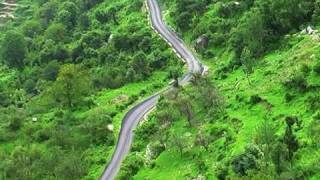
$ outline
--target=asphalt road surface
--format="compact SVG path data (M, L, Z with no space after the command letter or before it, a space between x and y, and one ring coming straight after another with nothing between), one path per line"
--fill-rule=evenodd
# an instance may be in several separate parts
M118 141L116 148L111 160L108 165L103 174L100 178L102 180L113 180L116 176L120 168L122 162L125 157L128 153L130 149L134 135L133 131L136 127L141 119L152 109L156 106L161 93L158 93L153 96L145 100L130 110L123 119ZM162 19L161 11L157 0L147 0L147 6L150 14L150 18L151 24L153 28L173 49L180 58L185 61L188 67L188 72L183 76L179 82L180 85L186 85L192 78L192 74L202 73L203 69L202 65L179 37L172 31L166 26Z

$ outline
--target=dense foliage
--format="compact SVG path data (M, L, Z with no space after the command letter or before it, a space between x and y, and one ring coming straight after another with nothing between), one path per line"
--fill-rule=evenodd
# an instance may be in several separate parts
M171 75L171 69L176 67L180 71L180 65L168 48L152 31L147 22L147 14L143 5L143 1L138 0L133 3L127 0L115 1L92 0L88 1L78 0L52 0L48 1L40 0L34 1L24 0L16 2L20 5L15 13L16 18L0 27L0 53L0 147L0 179L68 179L97 178L105 166L115 144L115 140L118 133L120 121L129 106L166 85Z
M137 130L136 140L130 158L123 165L119 178L124 179L133 176L133 179L184 179L319 179L319 160L320 155L319 144L315 139L319 134L319 96L320 84L318 71L320 59L320 36L317 30L319 26L319 0L249 0L241 1L221 0L217 1L209 0L160 0L165 19L172 28L179 32L180 36L193 46L197 54L204 63L209 66L209 75L203 79L193 82L193 86L180 89L173 95L161 99L156 111L151 115L148 122L144 122ZM129 169L134 154L138 161L143 159L145 163L140 163Z

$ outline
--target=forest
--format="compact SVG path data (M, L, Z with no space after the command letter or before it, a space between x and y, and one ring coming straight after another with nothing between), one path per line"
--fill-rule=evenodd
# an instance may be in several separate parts
M7 21L1 28L0 39L1 43L0 92L0 179L97 179L106 165L115 145L121 121L126 111L137 102L167 85L173 75L181 71L183 67L168 47L158 36L153 33L147 23L147 14L142 11L143 1L132 2L127 0L115 1L92 0L88 1L64 1L22 0L17 2L16 19Z
M158 0L166 23L188 46L199 60L210 69L207 75L194 74L190 85L184 86L174 83L175 90L162 94L156 107L134 131L134 139L129 154L125 158L116 179L252 179L287 179L320 179L320 32L320 0L245 0L241 1L225 0ZM172 80L178 82L186 68L169 46L151 27L148 10L144 0L15 0L0 0L0 179L8 180L15 179L29 180L48 179L98 179L108 164L116 147L122 121L128 111L146 98L167 87ZM15 4L8 8L7 2Z

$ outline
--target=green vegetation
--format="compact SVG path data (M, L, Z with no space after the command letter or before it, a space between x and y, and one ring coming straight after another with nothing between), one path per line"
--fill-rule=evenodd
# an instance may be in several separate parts
M132 149L121 168L118 179L306 179L320 179L320 94L320 37L316 30L320 25L320 0L247 0L243 1L219 0L161 0L165 20L195 50L195 54L209 67L210 73L205 77L196 74L189 87L181 87L175 82L175 89L162 96L155 111L151 113L147 121L143 121L136 131ZM182 65L169 48L150 28L147 21L147 13L142 0L84 0L48 0L17 0L19 5L14 14L16 18L5 22L0 29L0 179L98 179L114 150L122 119L127 111L144 98L167 86L170 79L178 79L182 71Z
M193 45L197 55L209 68L210 74L202 79L197 77L190 87L180 88L172 95L165 95L161 100L155 112L137 130L133 147L120 172L119 179L173 179L192 179L205 177L207 179L320 179L319 164L320 157L319 144L316 140L319 136L319 93L320 85L318 67L320 60L319 47L319 35L315 32L307 32L308 25L313 25L315 30L319 25L319 1L314 0L300 1L294 1L282 0L278 1L252 0L238 2L226 0L221 1L167 0L161 0L166 20L171 27L176 30L187 43ZM138 161L143 163L132 164Z
M19 0L19 6L15 12L16 19L6 22L0 29L0 123L0 179L97 179L101 174L113 151L124 114L135 104L166 86L172 76L172 68L182 72L182 66L168 47L152 30L147 23L147 14L142 0L132 2L128 0L114 1L109 0L73 1L52 0L48 1L39 0L35 1L25 0Z

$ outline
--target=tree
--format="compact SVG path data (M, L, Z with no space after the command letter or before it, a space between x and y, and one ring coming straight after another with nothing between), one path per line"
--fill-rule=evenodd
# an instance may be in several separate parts
M82 30L87 30L89 28L90 24L90 20L87 14L83 13L84 14L81 14L78 21L79 21L79 25Z
M66 27L67 27L68 30L71 30L76 24L75 19L74 21L75 17L73 17L73 14L66 10L62 10L58 12L57 17L56 16L57 22L58 22L62 24Z
M263 121L260 125L257 130L256 137L255 142L256 140L256 142L264 152L266 161L269 161L271 157L271 151L273 150L274 146L276 143L276 129L273 125L271 121L271 120L266 117L265 117Z
M180 153L181 157L183 157L183 153L184 151L187 147L187 139L183 136L178 135L174 134L175 135L172 135L171 139L171 143L173 147L175 147L178 151Z
M195 74L193 79L192 81L193 85L197 88L197 97L201 102L203 106L208 113L209 114L217 117L218 116L224 111L224 100L220 95L218 88L214 86L214 85L209 78L205 77L204 77L200 74Z
M17 68L21 70L24 66L24 60L26 56L27 51L26 42L24 38L20 33L14 31L11 31L7 32L3 40L2 47L2 56L6 63L9 67L13 67Z
M254 63L252 55L250 50L246 47L245 47L242 52L241 55L241 62L243 66L249 85L251 85L250 77L249 76L253 71L253 63Z
M171 78L175 81L174 82L173 86L177 88L179 85L179 78L181 74L179 70L175 68L171 68L169 71L169 78Z
M286 120L287 128L286 126L285 134L283 140L283 141L287 146L288 150L288 154L289 160L292 160L294 153L295 152L298 150L299 146L298 140L297 140L295 135L293 133L293 125L298 122L296 121L299 120L295 117L287 117Z
M56 78L59 72L60 66L60 64L55 60L50 62L49 62L45 68L44 67L43 74L43 78L47 80L54 81Z
M191 101L187 99L184 97L181 98L177 99L176 103L177 109L178 107L179 111L181 114L182 115L186 116L187 120L188 123L191 128L193 126L194 114L192 105Z
M66 38L66 30L64 25L62 24L53 24L48 27L48 28L45 32L45 37L48 39L50 39L56 42L64 42Z
M141 80L148 76L150 73L150 68L149 63L145 54L141 52L138 53L138 54L134 56L132 62L131 61L131 66L136 73L140 76L139 80Z
M41 25L38 21L32 20L25 22L22 28L22 30L25 36L32 38L33 38L41 33L43 29L42 29Z
M113 21L115 25L119 25L119 23L117 19L117 12L119 11L119 7L115 6L111 6L113 7L109 8L108 13L109 16L111 16Z
M52 20L54 19L58 10L58 5L56 1L50 1L42 5L41 9L39 11L39 16L41 19L45 27L47 27Z
M239 174L243 176L246 175L248 170L257 169L258 167L258 161L261 156L260 150L255 146L251 145L246 147L245 152L239 155L234 158L233 159L231 163L232 163L233 169L234 172Z
M209 146L211 141L209 140L211 139L209 134L205 132L200 130L197 135L195 139L195 143L194 141L195 145L203 146L202 147L207 151L209 150Z
M81 69L78 65L70 64L66 64L68 65L65 65L61 68L56 81L53 86L52 91L55 100L60 104L65 107L71 108L75 106L82 101L85 96L89 94L91 87L91 80L89 75L86 71Z
M71 154L64 157L60 164L57 164L59 165L55 167L54 171L57 176L61 178L58 179L64 179L68 180L79 179L86 174L87 170L87 168L84 164L84 160L80 157L82 156L78 156L74 153Z
M316 24L320 23L320 0L316 0L314 4L315 8L312 16L312 20L314 24Z

